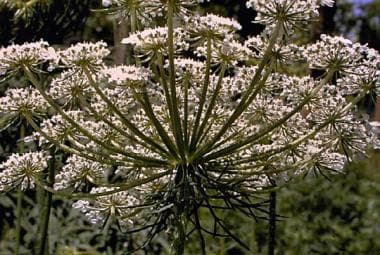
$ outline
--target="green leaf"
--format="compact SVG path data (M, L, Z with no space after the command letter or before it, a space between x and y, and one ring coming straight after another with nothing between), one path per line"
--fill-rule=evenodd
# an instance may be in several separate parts
M7 113L3 114L0 114L0 132L1 132L5 130L10 126L16 122L18 118L18 114L16 113Z

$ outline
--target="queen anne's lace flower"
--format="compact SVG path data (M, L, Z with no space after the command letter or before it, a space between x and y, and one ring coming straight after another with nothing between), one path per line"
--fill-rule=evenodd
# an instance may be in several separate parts
M108 11L113 14L115 14L127 20L132 13L136 17L137 21L140 21L143 25L147 25L152 22L155 18L164 16L168 10L168 0L152 0L148 1L144 0L102 0L103 6L108 7L113 6ZM178 18L186 17L191 15L191 11L198 3L204 2L203 0L173 0L174 6L174 13Z
M336 169L340 171L358 154L364 153L369 143L379 144L377 127L371 127L372 135L367 132L365 122L355 108L355 104L366 94L379 93L379 54L364 45L356 44L343 38L323 35L320 41L310 46L300 47L289 44L291 31L304 25L317 15L319 6L333 4L332 0L249 0L246 4L258 11L257 21L268 26L262 35L250 38L243 43L234 39L234 33L241 27L236 21L215 15L178 17L186 13L195 0L114 0L106 2L118 13L131 14L131 31L138 31L144 21L135 21L145 16L149 22L155 15L167 15L168 26L173 26L173 36L168 35L168 27L151 28L129 34L122 42L133 46L133 52L142 59L135 60L136 65L107 67L103 59L109 52L103 42L77 44L59 52L60 62L66 69L48 84L26 71L27 76L38 89L46 88L48 94L56 103L46 120L39 121L40 133L36 136L41 143L55 144L72 154L56 177L55 189L73 188L85 192L96 185L86 199L77 202L73 205L86 214L93 223L109 223L108 219L124 223L139 217L156 233L157 222L163 226L171 225L183 216L192 218L199 208L212 209L213 205L227 206L251 213L252 198L258 190L265 190L275 182L280 186L297 175ZM47 107L32 100L42 100L34 91L18 95L14 101L23 102L22 107L9 100L0 101L5 112L20 108L37 109ZM279 68L297 62L297 76L290 75L287 68ZM0 185L10 184L7 171L3 171ZM58 109L59 105L71 105L75 100L75 107ZM310 69L318 69L318 77ZM103 178L109 168L110 174ZM173 19L173 12L178 16Z
M149 60L158 53L162 55L167 55L167 35L168 31L167 27L158 27L156 28L143 30L143 31L132 34L122 40L122 44L129 44L133 45L137 52L141 54L139 56L145 61ZM177 28L174 32L174 40L175 52L179 53L180 52L188 49L189 45L187 41L186 42L187 35L182 28Z
M107 48L107 43L100 41L95 43L79 43L72 46L64 50L58 52L61 61L65 66L73 68L81 68L85 67L96 68L103 65L103 59L111 52Z
M295 28L303 26L317 16L318 16L318 8L322 5L329 5L333 4L333 1L305 0L296 1L290 0L248 0L246 4L248 8L252 8L258 12L258 14L255 19L258 22L263 24L267 26L267 28L272 27L278 22L282 22L284 27L286 31L290 31Z
M13 73L24 67L26 67L34 71L39 71L40 67L42 63L50 61L52 65L58 61L58 57L54 49L51 46L50 48L48 43L44 41L38 41L40 42L26 43L19 45L12 45L5 47L0 48L0 76L7 74L8 72Z
M71 70L69 70L62 73L56 78L52 81L49 88L48 93L52 98L57 100L64 106L69 106L78 105L80 100L79 98L83 98L85 99L89 98L94 91L91 87L87 78L82 75L78 72Z
M114 82L118 85L125 86L137 86L142 84L146 82L149 78L151 74L150 73L148 69L142 67L130 66L118 66L116 67L106 68L101 71L103 75L107 78L109 82Z
M67 159L66 164L62 168L62 169L55 177L54 189L59 190L73 187L74 188L79 188L81 184L91 183L95 183L102 180L106 175L110 167L101 164L97 162L91 161L81 157L73 155Z
M76 131L74 127L66 120L60 115L54 115L50 119L46 119L40 124L41 129L47 136L56 141L63 143L67 140L68 136L72 137L76 135ZM69 111L66 112L69 117L76 121L83 121L83 111ZM35 138L39 139L40 144L51 143L45 137L38 132L35 132L34 135Z
M225 39L219 42L215 42L211 50L211 59L213 63L218 64L224 63L229 66L235 66L238 62L247 61L252 54L251 50L243 45L239 42L235 40L229 39ZM197 47L195 53L199 56L203 56L203 57L207 56L207 45Z
M44 99L36 89L30 87L28 88L13 88L7 90L4 97L0 97L0 112L5 113L17 113L21 115L27 112L33 115L38 115L46 112L49 107L48 103Z
M39 178L40 173L47 168L47 157L41 152L28 152L30 153L18 154L13 154L9 157L7 161L3 162L0 166L1 171L0 174L0 192L5 191L21 184L21 189L25 190L28 189L33 189L35 186L35 180Z
M205 16L190 16L186 21L186 30L188 30L193 39L197 40L201 39L210 38L216 40L222 40L226 37L230 37L236 31L241 29L241 25L236 21L232 19L223 17L216 15L212 14L208 14Z
M306 47L305 57L306 57L309 63L312 68L327 70L331 70L338 71L346 73L352 73L356 67L360 65L365 59L366 53L368 50L368 48L358 43L354 43L348 39L338 36L334 37L322 34L319 42L315 43Z
M80 200L74 203L73 207L79 210L84 213L93 224L103 223L109 219L112 220L116 220L120 223L124 224L128 224L133 223L133 221L136 217L136 215L129 217L129 214L133 213L135 208L141 203L139 199L132 192L134 191L124 191L120 192L116 192L112 194L99 196L91 200ZM96 195L94 194L111 191L114 189L103 187L93 188L90 193Z
M275 60L280 63L288 65L295 62L302 60L303 56L303 51L302 47L300 47L294 44L289 43L284 45L275 44L272 50L272 55ZM250 37L244 43L245 46L252 50L253 54L252 55L253 58L262 59L265 51L269 45L268 38L261 35L258 36Z

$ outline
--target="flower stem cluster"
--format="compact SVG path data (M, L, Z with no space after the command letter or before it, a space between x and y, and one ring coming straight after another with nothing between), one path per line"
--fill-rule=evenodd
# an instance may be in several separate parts
M317 16L317 10L322 5L331 5L333 1L295 0L268 1L250 0L246 4L258 11L257 21L267 26L265 33L242 42L233 35L241 26L234 20L210 14L203 16L193 15L187 7L197 1L170 0L166 1L109 1L132 19L139 19L146 8L159 15L158 10L165 12L166 26L135 31L121 41L132 46L136 58L135 65L107 66L104 61L109 52L104 42L78 44L57 52L49 48L55 59L46 58L46 44L14 46L0 50L8 57L0 58L0 66L10 69L21 70L34 88L32 100L13 96L16 100L10 101L9 96L17 93L10 88L6 97L0 99L2 109L13 112L23 106L32 109L51 108L43 119L36 119L27 114L26 119L36 132L34 136L42 145L47 144L71 155L56 177L56 183L50 191L65 194L66 190L82 191L79 195L87 197L75 203L75 207L84 212L93 223L118 222L144 222L150 238L161 231L174 226L176 235L183 237L188 225L197 230L201 237L205 233L230 236L237 240L218 215L219 209L235 209L255 218L262 204L255 201L257 194L270 190L274 179L278 185L285 184L296 176L329 171L340 171L359 154L364 154L374 138L367 130L365 120L357 110L356 104L368 93L379 92L379 53L363 45L353 43L340 37L322 36L320 41L304 46L289 44L289 34ZM43 61L58 63L64 71L47 85L32 69ZM304 75L295 76L287 73L278 66L294 65L299 61L304 61L309 69ZM33 47L33 61L24 62L10 51ZM204 209L215 219L215 229L209 229L201 224L199 212ZM14 166L3 172L4 185L14 181L9 176L21 176ZM35 183L30 170L21 173L30 186ZM133 224L121 224L124 228L134 233ZM322 74L317 77L308 74L316 68ZM8 64L10 58L19 64Z

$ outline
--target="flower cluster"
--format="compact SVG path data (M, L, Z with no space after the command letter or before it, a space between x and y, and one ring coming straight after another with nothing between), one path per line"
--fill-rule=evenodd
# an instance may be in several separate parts
M122 86L137 86L146 82L149 78L151 74L150 73L148 69L142 67L130 66L117 66L110 68L106 68L102 70L102 74L107 77L109 82L115 82L117 85Z
M1 171L0 174L0 192L8 191L10 189L19 185L21 185L21 189L25 190L34 188L36 180L40 178L39 176L47 167L47 157L41 152L31 152L23 154L13 154L4 162L0 166Z
M348 39L338 36L330 36L323 34L317 43L307 46L305 50L305 56L311 68L325 70L325 69L348 73L353 73L358 66L363 66L367 61L371 62L371 65L375 64L379 62L378 57L380 56L375 51L358 43L353 43Z
M300 27L304 25L313 19L318 16L318 8L324 5L328 6L332 6L334 2L333 0L325 0L321 1L317 0L303 0L299 1L285 0L272 0L268 1L264 0L248 0L246 4L248 8L252 8L259 13L258 14L255 19L258 22L267 26L267 28L272 26L278 22L282 22L284 27L286 31L290 31L295 28Z
M58 59L57 55L54 49L50 47L48 43L44 41L38 41L40 42L29 43L25 43L21 45L12 45L5 47L0 48L0 76L13 74L21 69L25 66L35 71L39 71L42 63L49 61L56 63Z
M104 179L105 176L109 167L96 162L91 161L81 157L73 155L67 159L66 163L61 170L55 177L54 189L58 190L73 187L77 189L79 188L81 184L91 183L95 183L100 180Z
M61 61L65 66L70 67L78 67L82 68L84 67L97 68L103 64L103 59L111 52L107 48L107 43L100 41L95 43L79 43L68 48L64 50L58 52Z
M168 9L169 0L153 0L149 1L139 0L103 0L102 3L104 7L112 7L109 12L118 16L122 18L126 19L132 16L136 19L134 22L139 22L143 25L149 25L155 18L164 16ZM173 12L179 17L188 17L191 13L191 9L193 9L200 3L204 2L204 0L176 0L172 2L174 5Z
M126 44L130 44L134 46L135 50L140 54L137 56L141 58L145 61L147 61L157 54L166 55L168 54L167 49L168 27L156 27L158 28L147 29L130 35L122 40L122 43ZM174 33L174 38L175 52L178 53L188 49L189 45L185 40L187 36L185 32L182 28L177 28Z
M36 89L30 87L28 88L16 88L8 89L3 97L0 97L0 113L16 113L21 116L27 113L34 115L40 115L47 111L48 107L48 104Z
M115 220L128 229L131 221L143 219L152 236L169 226L181 226L183 217L201 233L206 231L198 220L199 208L203 208L215 217L214 210L221 207L236 209L255 218L257 190L264 191L275 183L281 186L300 174L340 171L359 155L364 153L371 142L379 143L366 129L366 122L355 105L367 94L379 93L379 52L341 37L322 35L320 41L303 46L291 45L289 33L315 17L320 5L331 5L334 1L306 0L250 0L246 4L258 11L257 21L268 26L263 34L240 42L234 34L241 26L234 20L210 14L205 16L187 15L187 7L197 1L138 1L113 0L107 3L115 5L132 19L143 15L143 10L164 11L168 26L135 30L121 42L132 45L136 57L135 65L107 66L104 60L109 52L104 43L80 43L58 52L62 72L46 82L25 69L25 75L42 95L33 90L9 90L8 94L0 103L2 111L16 111L26 108L38 111L49 103L52 109L43 120L29 121L36 130L34 137L41 143L54 146L70 155L66 163L56 177L55 189L88 192L88 199L79 200L73 205L88 216L93 223L107 223ZM297 75L290 75L285 67L298 65L303 65ZM215 218L216 229L228 229L221 220ZM320 76L313 75L313 69L318 69ZM42 52L35 59L45 59ZM12 181L3 177L5 184ZM0 59L0 65L7 63ZM184 17L174 17L182 13ZM224 234L218 230L214 234Z
M191 16L186 20L186 24L187 24L186 28L192 36L196 39L200 39L204 40L210 37L213 39L222 39L226 37L230 37L236 31L241 29L241 25L236 21L232 19L223 17L216 15L212 14L208 14L205 16L198 16L200 15Z
M109 192L109 195L102 195L98 196L92 200L80 200L74 203L73 207L79 210L84 213L93 224L104 223L108 220L116 220L123 225L131 223L131 218L134 218L138 216L137 213L134 213L134 209L139 202L139 199L130 192L125 191L112 193L113 189L111 188L105 188L101 187L92 189L90 193L95 195L100 193Z

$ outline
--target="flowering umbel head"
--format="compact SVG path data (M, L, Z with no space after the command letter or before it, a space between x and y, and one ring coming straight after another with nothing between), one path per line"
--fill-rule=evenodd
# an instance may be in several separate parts
M5 47L0 48L0 76L9 76L13 75L22 70L23 67L27 67L32 70L38 72L42 70L42 64L46 62L51 62L52 66L58 61L58 57L54 49L50 47L48 43L44 41L38 41L40 42L29 43L25 43L21 45L12 45Z
M61 66L65 71L58 75L45 88L34 73L23 67L25 73L42 98L50 105L52 114L39 123L32 123L41 145L46 143L70 154L66 164L56 176L55 190L85 191L92 187L87 196L75 203L75 207L84 212L94 223L119 222L122 228L134 231L132 222L145 224L149 230L148 239L169 226L184 226L184 219L201 233L211 232L200 224L198 212L203 209L215 217L215 234L232 234L215 212L218 208L235 209L255 218L261 203L255 200L258 192L264 192L275 183L283 185L296 176L329 171L340 171L359 154L363 154L374 137L367 131L365 120L357 110L356 105L367 93L379 92L379 53L364 45L356 44L340 37L322 36L320 41L306 46L290 44L288 35L315 17L321 4L331 5L331 1L304 0L296 1L247 1L248 5L258 11L257 21L268 26L263 34L241 42L233 34L241 27L236 21L214 15L177 17L182 7L195 1L110 1L116 5L128 4L127 15L144 7L163 9L167 20L166 26L150 28L132 33L121 42L132 45L136 65L107 66L103 59L109 52L104 43L81 43L58 52ZM304 63L305 72L299 72L298 76L287 74L285 67L298 68L297 63ZM312 69L318 69L320 76L310 76Z
M0 192L4 192L9 190L20 185L23 190L35 188L35 182L41 177L39 176L47 167L47 157L41 152L31 152L23 154L13 154L4 162L0 166Z

